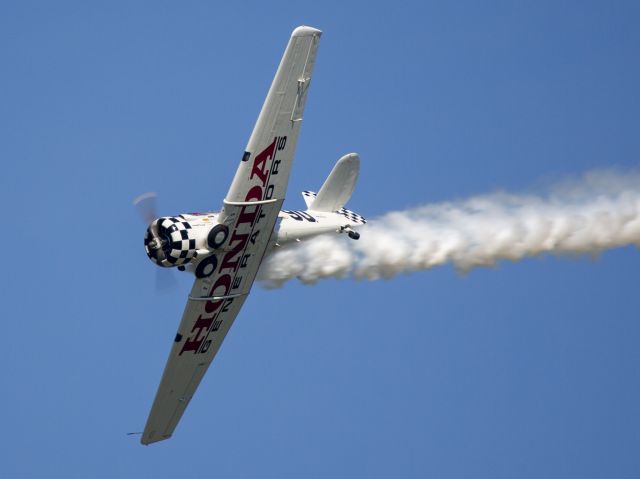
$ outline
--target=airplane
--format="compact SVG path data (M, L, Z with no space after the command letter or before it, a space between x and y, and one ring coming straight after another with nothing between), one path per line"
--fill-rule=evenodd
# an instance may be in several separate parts
M141 438L141 443L146 445L170 438L247 297L263 259L282 246L294 244L321 234L342 233L355 240L361 236L356 229L366 223L365 218L343 207L352 195L360 168L360 157L353 152L340 158L318 192L306 191L302 193L307 207L305 211L281 210L285 195L319 43L322 31L308 26L301 26L294 29L226 197L219 212L183 214L153 219L146 230L144 246L149 259L158 266L189 272L196 276ZM143 195L133 202L143 204L150 196Z

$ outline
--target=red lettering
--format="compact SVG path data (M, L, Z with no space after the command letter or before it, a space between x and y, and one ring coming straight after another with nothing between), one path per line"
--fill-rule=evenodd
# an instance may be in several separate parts
M186 351L197 351L203 341L205 336L201 336L203 331L207 331L213 322L213 318L204 318L200 315L192 328L191 332L196 334L191 338L187 339L184 344L179 354L180 355Z
M234 271L238 265L239 259L239 255L246 245L249 235L247 234L238 234L235 230L229 242L229 245L233 244L234 240L238 243L230 251L226 253L219 269L219 273L227 269ZM235 261L232 260L236 257Z
M260 179L263 186L266 184L267 178L267 174L268 170L266 167L266 161L271 158L275 150L276 142L276 138L274 138L273 142L264 150L259 154L255 157L250 177L251 180L256 174Z
M249 238L249 234L238 234L237 226L244 223L252 225L260 212L263 216L260 205L246 205L241 208L235 228L228 245L233 247L225 255L218 272L225 270L235 271L241 259L246 262L250 255L241 255ZM225 302L225 298L205 302L204 309L207 317L199 316L191 331L192 335L185 342L179 354L189 351L197 352L205 339L212 325L215 332L220 326L223 320L215 320L218 309L225 303L225 308L222 312L226 311L232 302L230 298ZM275 150L277 137L273 142L259 154L255 157L250 176L250 180L257 176L264 187L268 178L267 160L273 157ZM221 274L209 291L209 297L223 297L228 295L231 288L232 278L230 274ZM253 185L246 194L245 201L262 201L263 189L260 185ZM239 277L234 283L234 288L238 288L243 278ZM202 349L204 353L209 346L210 342Z
M252 206L243 206L241 209L236 225L236 227L242 223L246 223L253 224L254 221L260 207L260 205L254 205ZM254 210L252 211L247 211L248 207Z
M254 185L248 192L245 198L245 201L250 201L254 199L257 200L262 200L262 193L263 191L261 186L257 185Z

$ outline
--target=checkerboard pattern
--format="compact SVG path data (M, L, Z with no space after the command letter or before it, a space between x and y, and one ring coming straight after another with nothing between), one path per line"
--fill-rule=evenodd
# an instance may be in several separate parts
M166 217L156 220L157 228L161 238L166 241L162 247L162 252L150 249L149 245L153 238L150 226L145 236L145 249L149 257L160 266L169 267L182 265L188 263L194 256L196 252L196 240L191 226L181 215L176 217Z
M178 265L186 263L195 255L196 249L196 239L190 236L191 225L180 217L169 217L163 219L160 225L160 229L165 228L169 235L170 241L170 250L166 249L167 255L166 260L173 265Z
M365 224L366 222L365 218L358 214L354 212L343 207L335 212L346 217L351 223L358 224ZM310 191L303 191L302 193L308 206L317 195L317 193Z

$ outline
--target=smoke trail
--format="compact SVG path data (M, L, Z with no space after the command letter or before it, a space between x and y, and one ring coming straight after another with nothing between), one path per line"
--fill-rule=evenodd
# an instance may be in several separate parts
M561 254L565 253L594 254L606 249L631 244L640 247L640 172L622 173L600 171L588 173L580 180L559 184L538 195L519 195L500 192L458 201L427 205L403 211L391 212L373 220L359 231L363 234L358 242L350 240L343 235L327 235L277 250L262 265L259 278L266 287L278 287L288 280L296 277L306 284L328 277L366 279L390 278L398 274L427 269L450 262L459 270L466 271L479 266L490 266L501 260L518 260L525 257L546 253Z

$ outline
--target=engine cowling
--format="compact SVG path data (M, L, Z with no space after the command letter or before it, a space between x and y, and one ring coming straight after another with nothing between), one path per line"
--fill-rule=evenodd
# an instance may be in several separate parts
M228 229L224 226L216 223L214 214L198 215L181 215L170 217L163 217L153 221L148 227L145 235L144 244L147 255L153 262L162 267L182 266L190 262L201 252L211 251L220 248L226 241L228 234Z

